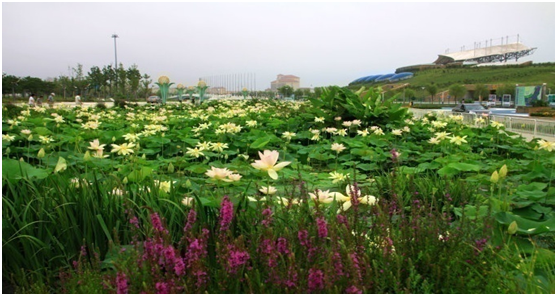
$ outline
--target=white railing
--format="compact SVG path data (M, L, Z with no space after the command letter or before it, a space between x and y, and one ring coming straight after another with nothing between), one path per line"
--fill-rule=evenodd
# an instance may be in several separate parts
M546 136L555 137L555 121L545 120L527 118L523 118L508 116L503 116L491 115L489 120L494 120L501 123L505 125L506 130L514 132L528 133L533 135L534 137L539 136Z
M509 116L491 115L487 118L487 121L495 121L504 124L506 130L513 132L530 134L534 137L542 136L545 137L555 137L555 121L551 120L544 120ZM464 123L468 125L476 125L476 118L483 116L479 115L466 113L454 113L449 110L434 110L412 109L410 111L415 117L420 118L429 113L438 114L442 114L443 116L454 115L462 115Z

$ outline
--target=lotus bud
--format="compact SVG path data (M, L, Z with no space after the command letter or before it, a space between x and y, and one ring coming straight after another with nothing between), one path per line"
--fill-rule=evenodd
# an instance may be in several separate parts
M499 171L499 177L502 179L506 177L508 171L507 170L507 166L505 165L503 165Z
M514 221L509 225L508 229L508 233L511 235L515 234L517 232L518 228L517 222L515 221Z
M113 143L114 141L115 143L116 139L113 135L112 140Z
M146 155L144 153L142 156L142 159L146 159Z
M167 84L171 81L170 80L167 76L160 76L158 79L158 83L163 84Z
M128 182L128 178L126 177L124 177L123 181L122 179L122 184L127 184Z
M188 188L192 186L191 182L188 178L188 180L186 180L185 185L186 188Z
M21 162L25 162L24 161L23 157L20 157L19 161Z
M491 176L490 181L493 183L497 183L499 180L499 175L497 171L494 171L492 175Z
M31 135L33 134L29 135L28 140L29 141L33 140L33 135Z
M58 162L54 170L54 173L60 172L66 170L67 166L66 160L63 157L59 157Z
M11 151L10 147L7 147L5 151L6 151L6 154L9 154Z
M171 163L169 163L168 168L168 172L170 173L174 173L175 170L173 164Z
M41 148L38 153L37 156L39 159L44 157L45 156L45 152L44 148Z
M91 160L91 156L89 151L86 151L83 158L85 161L89 161Z

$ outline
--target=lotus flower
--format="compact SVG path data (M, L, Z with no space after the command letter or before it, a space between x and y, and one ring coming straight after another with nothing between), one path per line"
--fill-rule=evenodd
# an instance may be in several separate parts
M267 171L270 177L275 180L279 178L277 172L278 171L291 163L292 162L282 162L277 164L278 159L279 155L279 151L273 150L275 151L265 150L263 153L259 152L260 160L256 160L254 163L250 164L255 168L263 171Z

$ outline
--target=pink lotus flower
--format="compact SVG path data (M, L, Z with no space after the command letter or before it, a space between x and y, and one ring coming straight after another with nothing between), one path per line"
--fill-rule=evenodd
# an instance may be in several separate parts
M265 151L263 153L259 152L260 160L256 160L255 162L251 164L254 168L264 171L267 171L270 177L275 180L279 178L277 172L278 171L291 163L292 162L282 162L277 164L278 159L279 155L278 151L263 150Z

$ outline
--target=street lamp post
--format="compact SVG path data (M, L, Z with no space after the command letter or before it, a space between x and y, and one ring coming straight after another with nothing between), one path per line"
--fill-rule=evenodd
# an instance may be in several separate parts
M120 38L119 37L117 34L113 34L111 37L114 39L114 43L115 59L115 74L116 72L115 79L115 86L117 90L118 84L118 75L117 71L118 67L117 60L117 53L116 38Z
M116 38L120 38L119 37L117 34L113 34L112 37L114 39L114 43L115 57L115 65L116 69L118 67L117 60L117 49Z

